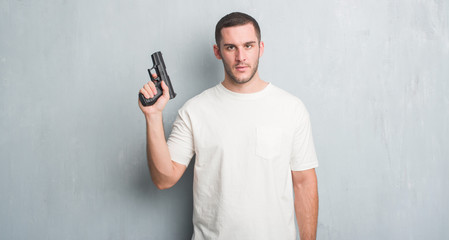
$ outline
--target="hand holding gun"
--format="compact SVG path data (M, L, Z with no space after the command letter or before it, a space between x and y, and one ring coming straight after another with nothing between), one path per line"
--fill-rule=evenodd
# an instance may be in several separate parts
M151 106L157 102L160 97L164 95L165 89L168 90L168 95L169 99L175 98L176 94L173 89L170 79L166 71L166 67L160 51L159 51L152 54L151 56L153 63L153 67L147 70L150 76L151 81L146 84L142 88L139 93L139 98L141 105L142 112L143 111L142 107ZM154 69L156 73L150 71ZM165 106L167 99L163 105Z

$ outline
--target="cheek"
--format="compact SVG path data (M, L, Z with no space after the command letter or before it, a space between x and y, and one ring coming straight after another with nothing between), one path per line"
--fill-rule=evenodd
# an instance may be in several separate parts
M251 57L252 61L257 62L260 56L259 51L253 51L255 52L251 54Z
M232 54L222 54L222 59L225 63L230 64L233 62L234 58Z
M251 56L254 58L258 58L260 54L260 49L256 49L252 52Z

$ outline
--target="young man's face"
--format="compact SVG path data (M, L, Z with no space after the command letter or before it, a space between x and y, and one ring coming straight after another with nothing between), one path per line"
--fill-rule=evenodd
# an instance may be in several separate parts
M250 81L255 75L257 73L259 57L263 54L263 42L259 42L253 24L249 23L244 25L224 28L221 30L222 38L219 47L214 46L214 51L215 55L218 59L222 59L225 70L226 78L234 82L234 83L243 84Z

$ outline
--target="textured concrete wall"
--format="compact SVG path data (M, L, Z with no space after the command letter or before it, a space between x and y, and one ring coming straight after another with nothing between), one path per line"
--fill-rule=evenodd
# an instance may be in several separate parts
M161 49L178 96L168 104L164 115L167 135L177 110L186 100L223 79L222 64L214 58L212 51L214 26L222 15L237 10L249 13L259 20L266 51L261 60L260 70L262 78L286 89L302 99L308 107L311 115L320 167L317 171L319 180L320 208L318 239L449 239L449 179L446 174L449 164L449 1L398 0L355 1L350 0L306 1L120 1L26 1L0 0L0 239L189 239L191 234L192 176L191 166L178 184L170 190L160 191L151 184L145 160L145 123L137 104L137 91L148 79L146 70L151 64L150 53Z

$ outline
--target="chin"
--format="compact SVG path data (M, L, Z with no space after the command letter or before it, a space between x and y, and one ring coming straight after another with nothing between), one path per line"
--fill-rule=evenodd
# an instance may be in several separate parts
M232 78L233 81L238 84L244 84L252 80L253 79L238 79Z

